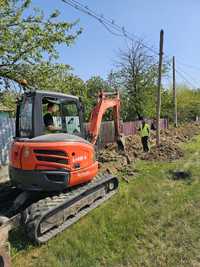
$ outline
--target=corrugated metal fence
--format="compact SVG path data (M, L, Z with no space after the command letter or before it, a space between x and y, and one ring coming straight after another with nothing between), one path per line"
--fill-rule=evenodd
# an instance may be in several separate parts
M10 118L0 118L0 166L2 165L6 165L8 160L8 154L9 146L15 131L15 120ZM102 122L99 140L98 142L100 147L108 143L112 143L114 140L115 133L114 128L114 124L111 120L107 122ZM139 127L139 121L134 121L130 122L127 122L121 123L121 131L125 136L132 135L136 134L137 130ZM161 119L160 124L161 129L168 128L168 120L166 119ZM88 124L88 123L85 124L87 130ZM148 123L151 123L150 119Z
M0 166L2 165L6 165L8 160L8 154L9 146L11 142L15 132L15 120L11 118L7 118L7 117L5 118L0 118Z
M102 122L101 127L101 129L99 139L98 141L99 147L103 147L105 144L114 142L115 137L114 122L112 121L108 121L106 122ZM138 130L140 125L140 121L132 121L130 122L121 122L121 126L120 124L121 131L125 136L132 135L136 134ZM168 120L166 119L161 119L160 122L160 128L163 129L164 129L168 128ZM148 123L151 125L153 121L152 120L148 120ZM86 131L89 125L87 122L86 127Z

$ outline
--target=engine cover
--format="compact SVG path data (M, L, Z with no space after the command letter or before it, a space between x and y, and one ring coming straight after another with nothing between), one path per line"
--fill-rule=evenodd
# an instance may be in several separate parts
M49 134L29 139L15 140L11 146L10 157L10 178L14 185L27 190L59 191L61 191L67 187L69 187L83 183L89 182L98 172L98 163L95 159L95 152L92 144L80 137L74 135L64 134Z

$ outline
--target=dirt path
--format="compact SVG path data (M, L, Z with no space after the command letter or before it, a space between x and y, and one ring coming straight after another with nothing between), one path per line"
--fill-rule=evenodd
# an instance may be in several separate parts
M0 183L2 183L8 180L9 179L8 176L8 166L2 166L4 167L0 167Z

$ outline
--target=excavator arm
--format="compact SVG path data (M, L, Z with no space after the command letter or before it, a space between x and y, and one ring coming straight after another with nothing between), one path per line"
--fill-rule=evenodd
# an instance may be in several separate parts
M89 124L89 131L90 141L93 145L94 144L96 143L100 132L100 128L103 116L107 110L112 108L113 110L113 115L115 130L115 141L117 142L119 150L124 150L125 146L124 141L121 134L120 133L120 99L119 92L113 92L115 93L110 92L106 92L100 91L97 104L94 108L91 113Z

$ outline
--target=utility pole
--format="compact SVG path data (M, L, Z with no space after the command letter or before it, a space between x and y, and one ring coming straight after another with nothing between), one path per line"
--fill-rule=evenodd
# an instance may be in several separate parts
M174 115L174 125L176 128L178 124L177 119L177 105L176 90L176 78L175 74L176 76L175 69L175 58L173 55L173 99Z
M108 81L111 89L113 85L113 70L111 70L111 71L108 78L109 81Z
M160 144L160 121L161 103L161 91L162 75L162 71L163 53L163 48L164 32L162 29L160 32L160 42L159 57L159 61L158 78L158 83L157 100L157 115L156 120L157 124L156 129L156 142L157 148Z

